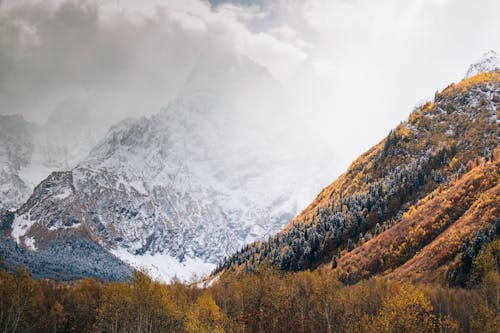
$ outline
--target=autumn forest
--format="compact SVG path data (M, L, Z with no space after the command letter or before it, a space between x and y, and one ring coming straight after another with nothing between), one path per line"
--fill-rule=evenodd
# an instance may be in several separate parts
M333 271L284 273L269 268L239 276L228 274L212 286L205 289L177 282L167 285L156 282L143 273L135 272L132 280L127 283L108 282L102 283L90 278L69 284L44 280L34 281L23 268L12 274L4 270L0 274L0 328L2 332L496 332L500 324L500 275L496 270L500 257L500 241L489 243L473 263L474 283L467 288L461 288L405 283L382 278L372 278L351 286L343 284Z

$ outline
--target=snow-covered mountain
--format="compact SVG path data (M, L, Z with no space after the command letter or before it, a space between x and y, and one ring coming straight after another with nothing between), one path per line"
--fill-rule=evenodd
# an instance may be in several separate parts
M54 110L48 119L41 126L27 121L21 115L0 115L0 209L16 209L27 200L34 188L53 171L62 171L71 169L87 156L90 150L106 132L106 127L96 122L90 111L85 108L78 102L67 100Z
M490 72L500 70L500 59L496 51L490 50L482 55L480 59L475 63L470 65L467 71L465 78L471 77L483 72Z
M281 229L328 179L328 151L290 110L285 94L279 83L263 68L245 58L235 59L223 58L203 62L194 69L177 99L153 117L127 120L112 127L104 139L97 144L86 158L70 171L54 173L36 187L30 199L16 212L11 235L18 243L37 251L51 247L53 238L85 231L94 240L121 259L137 267L144 267L157 277L167 280L175 275L186 280L193 274L205 275L224 257L250 242L260 239Z

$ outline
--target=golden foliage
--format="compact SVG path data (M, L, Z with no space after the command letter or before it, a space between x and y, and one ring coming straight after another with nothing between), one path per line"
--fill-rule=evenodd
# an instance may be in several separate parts
M381 310L375 321L374 326L378 331L390 333L403 332L413 333L422 332L437 332L436 318L432 312L433 308L429 300L422 291L408 284L403 284L397 289L395 294L390 296L384 300Z
M500 82L500 72L483 72L469 78L464 79L460 83L451 85L446 88L443 92L443 94L455 93L457 91L463 92L469 89L473 86L487 82Z
M339 271L344 272L345 277L358 274L362 276L385 272L401 278L424 281L437 281L448 268L448 265L461 250L461 246L467 236L471 236L482 227L495 223L496 219L500 214L500 185L497 181L500 177L500 162L487 162L479 165L461 177L453 181L446 187L439 188L409 208L403 215L401 221L391 228L387 229L378 236L340 257L338 264Z
M187 314L186 331L190 333L203 333L207 332L224 333L227 320L226 316L221 311L213 299L209 294L203 294L197 299L196 303L192 304Z
M0 332L130 332L139 333L162 332L191 333L220 332L293 333L316 332L339 333L366 332L494 332L499 324L499 309L500 275L495 271L489 272L475 289L453 289L435 285L417 285L381 278L373 278L354 285L343 285L334 270L323 271L287 273L266 269L254 273L226 274L212 286L204 289L175 282L167 286L154 281L141 273L136 273L129 283L101 283L94 280L83 280L70 285L32 280L25 271L20 270L13 274L0 271Z

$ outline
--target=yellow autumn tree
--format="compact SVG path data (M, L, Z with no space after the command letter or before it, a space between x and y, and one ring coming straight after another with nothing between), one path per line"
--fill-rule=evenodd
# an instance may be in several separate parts
M209 294L205 293L199 297L195 303L191 306L187 314L186 330L190 333L203 333L207 332L220 333L224 333L226 329L224 329L227 319L215 302L213 298Z
M432 312L433 308L430 301L426 297L422 291L408 284L402 284L393 295L389 296L383 301L382 308L378 316L375 320L374 327L376 331L391 333L404 332L409 333L437 332L436 319Z

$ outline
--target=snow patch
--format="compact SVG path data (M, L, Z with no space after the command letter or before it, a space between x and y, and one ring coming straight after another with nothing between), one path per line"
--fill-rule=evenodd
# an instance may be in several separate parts
M478 62L471 65L468 70L466 74L465 78L468 78L483 72L488 72L495 71L500 69L500 59L498 55L495 50L490 50L482 55Z
M219 280L220 280L221 274L219 274L215 276L208 279L208 280L197 283L197 287L202 289L210 287L216 282Z
M72 194L72 193L71 189L67 188L63 188L65 189L60 193L54 196L55 199L62 200L67 198L71 196Z
M145 187L143 181L131 181L130 183L129 181L129 186L133 188L141 195L147 196L149 193Z
M35 239L32 237L25 237L24 240L25 245L31 250L36 252L37 248L35 244Z
M12 224L12 231L11 236L15 239L17 243L21 245L20 241L20 237L24 236L26 233L36 221L34 221L30 220L29 216L22 215L24 216L16 216Z
M208 275L217 266L214 264L204 262L202 259L186 257L184 261L180 262L175 258L166 254L157 254L153 255L149 254L139 255L134 255L123 249L113 249L110 252L123 261L135 268L140 270L144 270L154 279L167 283L171 282L174 277L179 279L184 282L196 281Z

